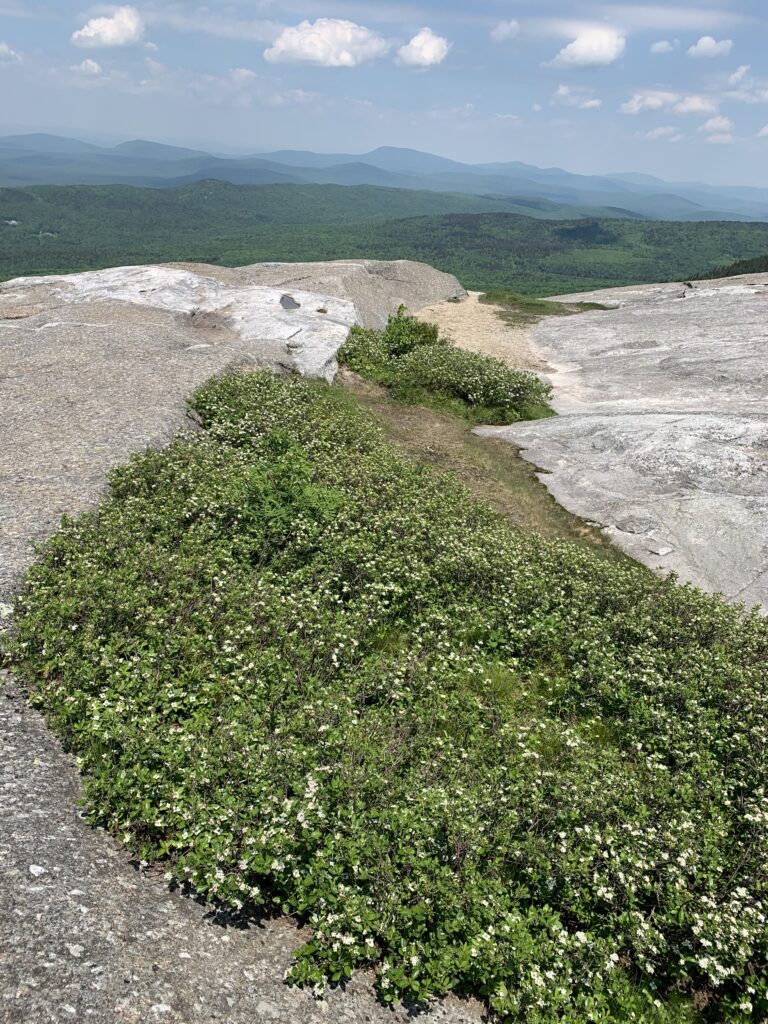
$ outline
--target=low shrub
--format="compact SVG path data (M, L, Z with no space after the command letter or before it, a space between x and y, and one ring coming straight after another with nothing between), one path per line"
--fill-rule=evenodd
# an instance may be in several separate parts
M546 402L551 392L549 386L533 374L523 371L514 371L499 361L480 354L457 348L429 346L415 348L400 360L398 368L403 377L392 385L394 395L406 398L414 388L460 400L490 422L513 422L517 420L539 418L546 413Z
M522 327L535 324L545 317L558 316L568 316L591 311L605 311L610 308L603 304L594 302L568 302L537 298L517 293L509 289L500 288L486 292L480 296L480 303L496 305L501 308L501 318L513 327Z
M193 400L205 430L119 468L101 508L65 526L42 550L17 606L11 656L18 672L82 768L91 821L109 829L135 853L208 898L247 913L294 913L314 929L290 973L295 982L323 984L370 965L383 999L425 999L451 990L477 994L506 1019L534 1024L765 1020L768 1010L768 757L767 622L628 563L609 564L569 546L514 532L451 479L402 459L341 391L314 383L253 373L211 381Z
M439 337L438 326L420 321L400 307L398 313L390 318L383 332L353 326L348 340L339 353L340 361L365 377L390 388L394 397L405 402L420 402L457 412L476 422L511 423L523 419L533 419L552 414L547 404L551 392L550 386L531 372L514 370L499 360L453 347Z

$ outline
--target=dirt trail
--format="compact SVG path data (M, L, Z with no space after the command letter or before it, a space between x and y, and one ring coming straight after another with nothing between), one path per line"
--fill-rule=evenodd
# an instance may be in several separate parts
M544 372L550 369L546 363L537 356L530 342L531 326L514 327L504 322L499 314L504 312L502 307L479 302L481 292L469 292L466 300L454 302L443 301L420 310L415 314L420 320L438 324L442 336L462 348L497 358L516 368Z

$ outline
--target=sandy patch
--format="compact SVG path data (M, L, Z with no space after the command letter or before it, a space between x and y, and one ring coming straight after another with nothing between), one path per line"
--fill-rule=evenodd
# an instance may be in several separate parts
M505 323L498 314L501 308L495 305L480 303L480 292L469 292L466 299L459 302L443 301L421 309L416 315L421 320L438 324L441 334L454 344L468 350L497 358L515 368L544 372L551 368L537 356L530 341L531 327L514 327Z

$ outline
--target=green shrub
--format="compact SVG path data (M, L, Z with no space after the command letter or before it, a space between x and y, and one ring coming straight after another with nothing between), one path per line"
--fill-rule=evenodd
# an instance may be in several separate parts
M213 380L193 400L207 429L164 450L138 456L113 475L111 492L98 510L70 523L43 548L18 605L11 653L18 672L82 768L91 819L122 839L138 858L163 862L168 876L233 909L294 913L314 929L290 974L294 981L320 983L371 965L382 997L423 999L452 990L480 995L503 1017L533 1024L764 1020L768 1011L768 900L765 853L768 836L768 623L627 563L608 564L572 547L515 533L449 478L403 460L336 388L254 373Z
M407 402L424 402L442 407L446 405L476 422L508 423L551 415L547 402L551 393L550 386L531 372L514 370L499 360L451 346L440 336L436 325L425 323L410 315L401 307L382 332L353 326L348 340L339 353L340 361L365 377L390 388L394 397Z
M436 345L440 344L438 325L422 321L411 315L407 314L405 306L401 305L395 315L389 317L388 322L382 334L384 343L387 351L391 357L398 357L412 351L418 347L428 345Z
M457 348L431 346L416 348L400 360L399 364L402 380L395 383L393 393L397 396L400 391L406 397L410 388L417 388L460 400L473 410L480 411L491 422L512 422L522 419L540 417L546 409L546 402L551 392L550 386L530 372L512 370L500 361L472 352Z

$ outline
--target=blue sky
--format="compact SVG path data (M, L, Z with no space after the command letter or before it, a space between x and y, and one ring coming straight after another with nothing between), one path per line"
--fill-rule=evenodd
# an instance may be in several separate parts
M206 0L206 4L143 0L127 5L82 5L71 0L0 0L0 131L44 130L114 141L141 137L235 152L254 152L283 147L360 153L380 145L413 146L469 162L517 160L589 173L636 170L672 179L768 185L768 10L764 0L725 0L667 3L576 3L565 0L457 0L368 3L347 0Z

